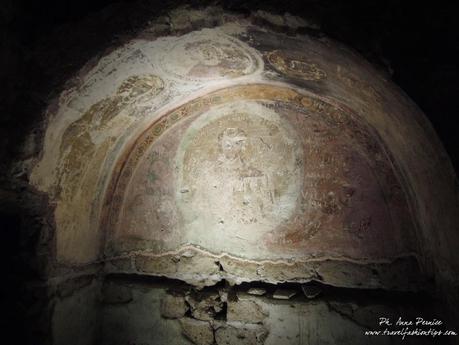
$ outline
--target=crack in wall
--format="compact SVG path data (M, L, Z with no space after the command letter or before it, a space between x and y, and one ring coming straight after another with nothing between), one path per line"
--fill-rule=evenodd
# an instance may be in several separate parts
M187 246L181 250L159 255L129 255L107 259L104 268L105 273L133 273L143 275L163 276L181 280L200 287L214 285L223 280L228 281L231 285L254 281L263 281L271 283L288 282L294 282L305 283L313 281L317 281L336 286L347 287L395 290L430 290L430 286L424 279L420 271L416 258L411 256L402 257L388 263L384 262L372 262L358 263L336 260L317 259L309 261L279 260L281 261L265 260L259 261L240 259L224 253L217 255L192 246Z

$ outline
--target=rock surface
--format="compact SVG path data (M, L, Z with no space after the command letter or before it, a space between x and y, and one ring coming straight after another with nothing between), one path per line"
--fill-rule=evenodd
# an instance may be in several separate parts
M223 303L220 298L219 292L199 292L186 296L186 300L190 306L192 316L197 319L207 321L212 320L215 316L217 314L222 311Z
M180 320L184 335L189 339L196 345L210 345L214 343L214 333L212 328L209 322L201 321L189 318L184 318Z
M185 298L181 296L174 296L167 294L161 302L161 315L166 318L180 318L184 316L188 308L185 302Z
M215 332L215 340L218 345L231 345L235 344L240 345L259 345L263 344L268 332L261 326L253 326L251 327L247 326L242 328L230 326L219 327Z
M112 284L108 283L109 284L104 284L103 291L103 302L110 304L125 303L129 303L132 299L132 292L130 286L124 286L116 284Z
M259 303L257 303L256 299L239 298L235 301L229 301L227 308L227 321L238 321L248 323L262 323L268 314Z

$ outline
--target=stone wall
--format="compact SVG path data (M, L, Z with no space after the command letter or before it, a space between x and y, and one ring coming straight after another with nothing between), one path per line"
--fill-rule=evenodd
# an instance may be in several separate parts
M104 287L104 300L102 310L103 322L101 342L105 344L174 344L219 345L248 344L252 345L297 344L396 344L401 343L412 344L437 343L431 339L413 338L408 337L404 340L388 337L372 337L363 335L366 330L381 329L377 325L381 314L395 319L402 315L407 319L416 315L435 315L433 301L426 297L422 305L413 303L413 296L392 294L375 294L365 290L355 293L318 285L297 285L279 286L266 284L257 286L245 285L235 288L223 284L219 286L198 290L189 285L166 280L134 280L112 276L106 280Z

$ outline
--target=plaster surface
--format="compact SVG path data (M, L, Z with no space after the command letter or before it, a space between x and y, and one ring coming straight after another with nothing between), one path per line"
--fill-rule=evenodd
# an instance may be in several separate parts
M456 181L442 148L422 114L395 86L352 51L329 39L277 33L236 15L222 16L216 27L196 30L198 17L171 14L171 24L177 35L163 36L159 18L140 34L85 66L48 110L48 124L43 148L30 175L32 186L48 194L55 209L55 264L70 267L106 262L106 271L169 276L204 286L228 278L234 283L251 280L278 281L302 281L322 279L326 283L349 287L365 286L375 288L402 287L412 289L420 280L402 272L409 266L415 273L453 278L456 253L451 244L457 237L453 215L459 214L457 196L453 191ZM292 21L285 16L281 23Z
M403 236L398 232L403 224L391 220L392 215L409 213L386 154L364 126L329 106L328 113L319 115L316 108L327 104L319 102L315 107L310 98L287 88L283 99L281 91L274 87L259 85L218 92L210 97L186 105L153 126L148 132L159 138L151 144L147 133L137 144L123 169L115 191L115 197L126 200L114 205L110 218L117 231L115 236L152 241L151 250L158 252L177 249L180 245L193 244L218 253L222 251L233 255L251 258L278 258L292 253L298 256L340 256L356 259L369 259L393 258L409 252L410 243L403 243ZM185 118L198 116L193 122L182 123L172 118L180 113ZM224 99L257 98L264 97L259 102L243 101L228 103ZM263 91L278 95L277 104L263 96ZM198 109L208 102L211 108L199 116ZM296 97L302 97L300 104L288 104ZM129 242L118 240L124 247Z

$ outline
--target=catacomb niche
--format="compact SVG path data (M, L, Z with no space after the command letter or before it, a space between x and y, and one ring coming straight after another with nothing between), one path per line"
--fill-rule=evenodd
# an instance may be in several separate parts
M50 327L54 344L252 344L369 343L363 332L374 326L378 315L409 315L433 313L433 297L440 286L454 286L455 236L457 197L454 193L455 177L446 161L431 158L445 156L423 115L397 88L354 53L338 43L301 34L289 35L261 26L257 12L248 17L209 7L195 13L188 26L161 32L161 18L151 22L146 30L85 68L49 110L43 147L30 172L31 185L48 196L53 206L54 244L49 266L50 284L60 291L51 312ZM290 15L278 18L289 33L308 24ZM172 23L184 13L182 9L169 14ZM219 20L207 22L210 13ZM384 345L393 338L379 339Z

